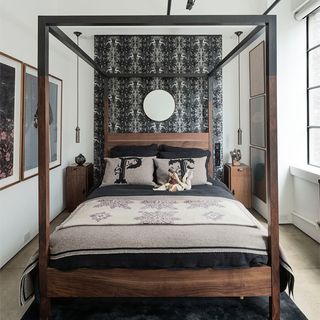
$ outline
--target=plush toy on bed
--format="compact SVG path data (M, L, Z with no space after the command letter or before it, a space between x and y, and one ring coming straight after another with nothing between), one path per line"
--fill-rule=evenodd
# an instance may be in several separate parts
M167 182L159 187L154 189L156 191L166 191L173 192L186 190L190 190L191 188L191 181L193 176L193 172L189 169L187 169L187 171L184 176L180 180L179 176L175 170L171 169L169 169L168 178Z

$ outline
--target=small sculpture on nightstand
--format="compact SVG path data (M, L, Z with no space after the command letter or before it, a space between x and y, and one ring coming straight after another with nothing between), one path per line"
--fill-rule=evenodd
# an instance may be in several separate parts
M234 166L238 166L240 165L241 155L241 150L239 149L234 149L234 150L230 152L230 154L232 158L232 165Z
M80 153L79 155L75 157L75 161L77 165L78 164L80 166L81 166L86 162L86 158Z

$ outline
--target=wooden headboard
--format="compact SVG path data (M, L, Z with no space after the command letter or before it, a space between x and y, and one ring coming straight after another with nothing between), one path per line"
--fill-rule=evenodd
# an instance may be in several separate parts
M104 115L104 156L108 158L111 147L122 145L144 145L157 144L158 146L162 144L179 147L193 147L205 149L210 149L211 155L208 166L208 172L209 176L213 177L212 136L212 106L209 102L208 109L208 132L200 133L113 133L109 132L109 103L106 98L104 106L105 106Z

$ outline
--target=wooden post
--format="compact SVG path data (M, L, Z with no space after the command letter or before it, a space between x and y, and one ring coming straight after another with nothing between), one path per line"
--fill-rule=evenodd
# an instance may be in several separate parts
M209 139L208 143L209 149L211 153L211 156L209 160L208 167L208 172L210 177L214 177L214 163L213 159L215 154L213 148L213 129L212 131L213 125L213 84L214 86L213 76L209 77L208 78L208 87L209 85L208 92L208 139Z
M38 188L39 216L39 278L40 300L40 319L46 320L49 316L50 305L50 301L47 295L47 275L49 246L49 228L50 206L49 199L50 195L49 184L49 165L50 159L49 144L49 107L48 84L48 68L49 30L44 21L40 16L38 19L38 165L39 169Z
M271 262L271 295L269 303L270 311L270 319L275 320L280 320L280 271L279 248L279 229L278 196L278 167L277 144L277 76L277 70L276 31L276 17L273 15L271 22L266 24L266 74L267 96L267 161L268 201L269 209L268 232L269 251Z

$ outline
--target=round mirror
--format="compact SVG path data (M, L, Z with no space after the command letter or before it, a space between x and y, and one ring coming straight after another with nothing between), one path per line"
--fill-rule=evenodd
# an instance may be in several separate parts
M173 114L175 107L175 103L174 99L171 94L166 91L162 90L154 90L147 94L144 100L143 105L144 111L147 116L152 120L157 121L162 121L166 120Z

